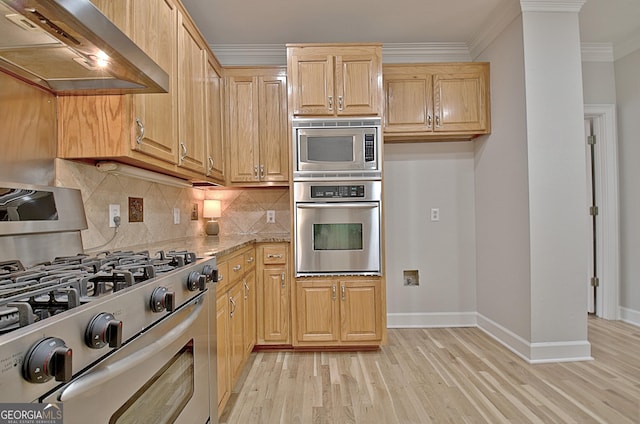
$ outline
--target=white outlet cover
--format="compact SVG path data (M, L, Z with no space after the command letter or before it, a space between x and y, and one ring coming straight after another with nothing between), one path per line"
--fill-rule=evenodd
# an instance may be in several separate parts
M180 209L178 208L173 208L173 219L175 225L180 224Z

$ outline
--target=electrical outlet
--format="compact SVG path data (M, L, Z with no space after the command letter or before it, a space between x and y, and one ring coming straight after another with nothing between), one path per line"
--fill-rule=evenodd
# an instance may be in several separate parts
M173 208L173 223L177 225L178 224L180 224L180 209L178 208Z
M275 211L273 210L267 210L266 217L266 222L269 223L275 223Z
M431 208L431 221L439 221L440 219L440 215L439 208Z
M109 227L116 227L116 224L114 219L115 217L119 217L121 216L120 211L120 205L118 204L109 204L109 210L108 208L109 214Z

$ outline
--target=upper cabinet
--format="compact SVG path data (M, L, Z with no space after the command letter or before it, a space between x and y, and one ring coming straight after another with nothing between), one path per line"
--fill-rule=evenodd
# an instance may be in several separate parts
M97 7L170 75L169 93L104 96L68 96L59 98L58 157L73 159L116 160L187 179L222 183L224 169L221 149L213 155L217 147L209 142L213 137L221 146L221 104L214 110L207 101L221 95L217 93L222 69L208 49L205 41L180 4L173 0L151 0L143 2L93 0Z
M228 149L229 174L227 180L230 185L288 185L289 177L289 144L287 116L287 99L286 70L282 68L225 68L227 107L227 129L226 142Z
M385 97L385 114L383 127L385 142L402 141L453 140L468 140L480 135L490 133L489 64L479 62L465 63L386 65L383 68Z
M287 65L289 81L289 105L292 116L336 116L381 115L382 83L381 79L382 69L382 50L380 44L355 45L351 44L288 44L287 49Z
M223 79L219 72L220 66L213 55L208 55L206 69L206 117L207 133L206 137L207 145L207 169L206 176L222 184L225 182L225 162L223 134L223 118L224 102Z

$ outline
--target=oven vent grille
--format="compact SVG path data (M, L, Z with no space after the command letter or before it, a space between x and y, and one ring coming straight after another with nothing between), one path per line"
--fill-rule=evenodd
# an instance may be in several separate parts
M377 117L373 117L369 118L351 118L343 119L345 118L325 119L292 119L292 128L307 128L346 127L373 127L381 125L381 118Z

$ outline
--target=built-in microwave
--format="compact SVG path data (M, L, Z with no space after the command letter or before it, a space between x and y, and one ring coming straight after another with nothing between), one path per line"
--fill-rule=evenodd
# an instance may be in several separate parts
M382 149L381 130L381 121L380 117L355 118L346 118L320 119L316 118L297 118L292 121L293 136L294 168L293 174L294 180L323 179L380 179L382 168L381 153Z

